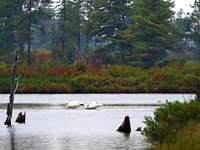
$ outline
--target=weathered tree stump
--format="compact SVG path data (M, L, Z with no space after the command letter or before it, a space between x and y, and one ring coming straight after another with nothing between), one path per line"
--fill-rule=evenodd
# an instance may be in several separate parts
M122 124L117 130L117 131L126 133L130 133L131 131L130 121L129 116L125 116L124 120Z
M17 51L15 51L14 60L13 69L12 76L12 80L10 93L9 102L7 105L7 114L6 121L3 123L6 125L11 125L12 113L13 109L14 95L16 91L18 86L18 82L16 81L20 78L18 77L17 79L17 64L21 62L18 61L18 58Z
M15 122L20 123L25 123L26 111L23 115L21 111L18 115L18 116Z
M141 131L142 129L142 127L137 127L136 131Z

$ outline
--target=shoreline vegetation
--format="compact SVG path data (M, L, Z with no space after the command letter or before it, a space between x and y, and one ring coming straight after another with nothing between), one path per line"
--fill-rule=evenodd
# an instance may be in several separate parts
M200 64L197 62L188 62L176 61L169 64L164 67L155 67L149 70L123 65L112 65L102 66L102 68L96 68L88 65L78 60L73 64L69 66L65 66L53 67L46 61L38 63L30 67L23 63L18 66L17 70L17 74L22 77L18 80L20 84L18 88L17 93L51 93L105 93L172 93L198 93L199 86L200 80ZM0 62L0 93L10 93L10 87L12 71L12 65L7 65L3 62Z
M156 109L154 113L154 117L145 117L145 121L146 127L142 130L142 134L146 137L148 142L152 143L155 150L198 150L200 146L200 131L199 133L200 125L200 101L198 100L190 100L192 101L182 103L177 101L175 102L168 102L165 104Z

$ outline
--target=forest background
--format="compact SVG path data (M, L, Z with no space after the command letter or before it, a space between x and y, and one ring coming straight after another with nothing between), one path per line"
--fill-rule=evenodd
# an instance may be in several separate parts
M0 5L0 93L9 93L13 59L13 51L17 50L22 63L18 67L18 74L22 76L17 93L107 93L148 93L152 92L171 93L196 93L200 82L200 48L200 25L199 21L200 13L200 2L195 1L191 8L191 13L187 13L182 9L175 14L173 10L174 6L174 2L161 0L127 0L113 0L109 1L103 0L79 0L73 1L67 0L63 0L58 3L53 2L50 0L1 0Z

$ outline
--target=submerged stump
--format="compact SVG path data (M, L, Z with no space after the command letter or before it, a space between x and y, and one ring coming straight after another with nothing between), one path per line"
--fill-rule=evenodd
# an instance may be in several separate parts
M23 115L21 111L18 115L18 116L15 122L20 123L25 123L26 111Z
M141 125L140 127L137 127L136 131L141 131L142 129Z
M124 120L122 124L117 130L117 131L126 133L130 133L131 131L130 121L129 116L125 116Z

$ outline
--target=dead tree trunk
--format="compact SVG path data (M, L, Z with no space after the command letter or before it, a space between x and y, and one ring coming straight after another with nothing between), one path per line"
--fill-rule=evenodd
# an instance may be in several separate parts
M14 54L14 62L13 67L12 80L10 92L9 103L7 103L7 116L6 120L4 124L7 125L11 125L11 122L13 109L14 95L16 91L18 86L18 82L17 81L19 77L18 78L16 77L17 65L19 62L18 63L18 58L17 51L15 51Z

